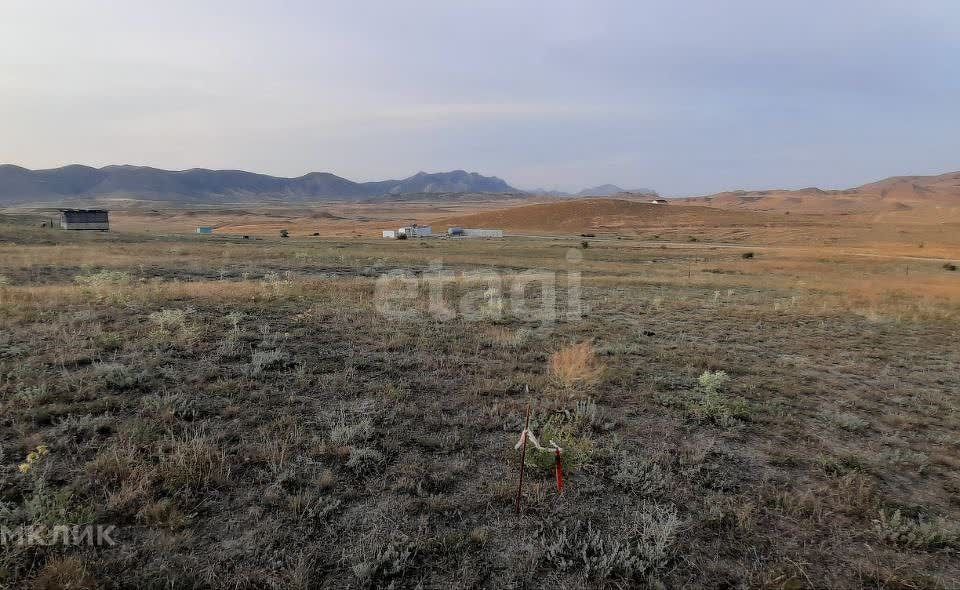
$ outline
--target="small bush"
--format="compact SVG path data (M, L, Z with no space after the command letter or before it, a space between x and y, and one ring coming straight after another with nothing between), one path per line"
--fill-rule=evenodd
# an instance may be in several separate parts
M725 371L705 371L698 379L698 386L691 396L680 402L695 420L703 422L711 422L722 427L729 427L737 424L740 419L748 417L751 412L749 405L743 398L730 396L722 391L729 378Z
M572 419L591 428L600 428L605 422L604 414L598 404L591 399L577 401L572 412Z
M93 590L98 587L98 583L85 563L76 557L52 557L45 565L33 582L33 589L38 590L60 590L64 589L77 590Z
M173 530L179 529L186 525L187 521L187 517L181 512L174 501L168 498L165 498L158 501L149 503L145 505L137 512L136 517L138 521L148 526L164 527Z
M121 335L113 332L105 332L95 336L95 344L100 351L105 352L114 352L122 349L123 341Z
M93 507L77 504L72 491L66 488L55 489L44 479L38 478L33 492L24 502L24 507L31 522L37 524L57 525L68 524L87 524L92 522L94 517Z
M612 579L632 580L645 578L650 585L657 586L655 575L667 566L671 557L676 534L680 524L675 508L657 505L644 505L634 516L631 526L621 534L606 534L591 522L576 521L572 524L549 531L544 529L539 530L539 555L556 570L578 573L586 578L597 582Z
M125 272L114 270L103 270L95 272L74 276L74 282L80 285L92 287L108 286L113 285L125 285L131 283L131 278L129 274Z
M409 541L395 540L376 548L373 553L352 566L353 572L364 588L384 588L405 587L401 582L405 571L413 566L417 553L417 546Z
M957 270L957 266L955 264L951 263L946 263L943 265L943 269L949 271L955 271Z
M918 549L932 550L946 548L960 548L960 529L954 523L949 523L942 519L938 519L934 522L927 522L905 518L897 508L890 516L883 509L879 513L879 518L873 521L875 531L880 540L897 545Z
M585 249L589 248L590 244L588 241L584 240L585 241L581 241L581 246L584 250Z
M560 415L553 415L544 425L538 438L542 446L549 448L552 442L562 449L562 463L565 471L575 471L582 467L590 462L595 449L594 443L586 433L582 432L577 423L566 420ZM525 462L528 466L544 470L554 470L556 460L555 453L550 451L541 451L528 445Z
M170 341L185 342L191 340L197 334L188 321L188 317L196 311L192 308L182 309L169 309L165 308L149 314L149 320L154 325L151 335L155 340L163 342Z
M347 424L344 417L341 417L338 422L330 429L329 438L331 443L342 446L354 444L369 439L373 433L373 427L370 421L365 419L353 424Z
M750 259L754 258L755 254L754 252L750 251L741 254L741 258L746 259Z
M351 450L350 456L346 464L346 466L358 475L363 476L381 472L386 462L385 456L380 452L371 448L357 448Z
M229 480L230 471L225 452L205 435L198 432L192 435L174 439L162 445L158 454L158 467L160 478L165 488L175 494L185 488L199 490L213 487L225 483Z
M589 343L585 342L567 347L553 354L550 361L550 373L563 384L567 386L586 383L597 380L605 369L605 366L598 362L595 351Z
M729 376L723 371L716 371L712 372L707 370L698 377L698 385L706 391L713 392L718 392L729 380Z
M138 379L129 368L121 363L100 363L94 366L94 372L104 385L108 388L117 391L123 391L134 387L137 383Z
M671 481L669 474L656 462L636 452L630 453L625 451L620 454L619 460L611 467L612 472L611 479L618 487L630 493L643 497L652 496L663 492L669 489Z
M821 415L826 421L838 427L851 432L862 432L866 430L870 427L870 423L857 415L850 413L842 412L836 413L832 412L828 412Z
M265 371L277 369L284 367L287 362L287 356L283 351L277 350L269 350L265 351L258 351L253 353L250 364L248 368L248 374L251 376L261 376Z

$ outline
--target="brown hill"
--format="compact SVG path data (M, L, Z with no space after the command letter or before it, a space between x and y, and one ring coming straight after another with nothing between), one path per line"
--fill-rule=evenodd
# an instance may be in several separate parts
M654 204L618 199L573 199L573 200L521 206L440 219L434 222L439 228L450 226L503 229L515 233L559 234L580 233L633 233L639 230L662 228L685 228L727 226L740 223L764 223L773 220L766 215L750 212L735 212L700 206L668 204Z
M907 176L893 177L846 190L823 190L816 188L793 190L731 191L708 196L685 199L686 203L708 205L712 207L758 211L841 214L875 214L900 213L905 217L920 217L930 215L950 218L960 216L960 171L936 176Z

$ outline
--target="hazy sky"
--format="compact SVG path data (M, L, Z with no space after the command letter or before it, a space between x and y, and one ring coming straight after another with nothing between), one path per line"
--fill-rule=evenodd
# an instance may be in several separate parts
M896 174L923 174L960 170L960 1L878 0L590 2L458 1L154 1L0 0L0 161L35 168L74 164L133 163L176 169L194 167L235 168L288 176L326 170L358 181L404 177L419 170L436 171L460 168L500 176L515 186L572 189L608 182L627 187L650 187L671 195L706 193L735 188L845 187Z

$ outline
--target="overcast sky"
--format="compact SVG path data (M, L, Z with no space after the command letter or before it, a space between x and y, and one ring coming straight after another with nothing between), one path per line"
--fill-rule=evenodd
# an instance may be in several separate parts
M501 177L515 186L572 189L609 182L625 187L649 187L670 195L697 194L736 188L846 187L892 175L960 171L960 2L859 0L753 1L422 1L147 1L2 0L0 16L0 162L39 168L74 163L97 165L128 163L175 169L198 167L242 169L287 176L325 170L356 180L401 178L420 170L439 171L461 168Z

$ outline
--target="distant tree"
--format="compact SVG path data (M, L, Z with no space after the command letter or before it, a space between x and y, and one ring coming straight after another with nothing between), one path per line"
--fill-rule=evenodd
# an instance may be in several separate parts
M288 238L289 236L289 231L285 229L284 229L280 231L280 237L283 238Z

